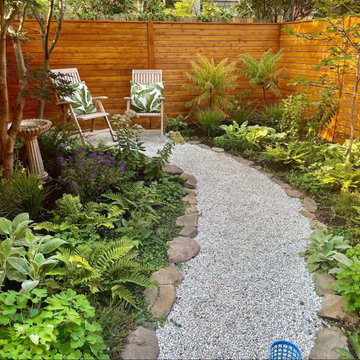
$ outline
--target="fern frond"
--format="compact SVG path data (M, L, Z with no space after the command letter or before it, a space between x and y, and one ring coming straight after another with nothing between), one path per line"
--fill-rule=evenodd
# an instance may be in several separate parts
M138 308L135 303L134 299L131 293L125 286L121 285L116 285L111 288L113 298L117 298L125 300L127 303L131 304L134 308L138 309Z

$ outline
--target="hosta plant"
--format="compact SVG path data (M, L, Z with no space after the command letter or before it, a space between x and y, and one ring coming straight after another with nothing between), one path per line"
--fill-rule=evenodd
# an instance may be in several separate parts
M307 246L305 251L302 255L307 256L307 264L306 266L310 272L326 273L332 268L337 265L338 261L346 261L346 257L343 253L345 250L350 248L350 246L344 238L343 236L338 236L331 234L326 234L320 229L316 229L309 238L310 242Z

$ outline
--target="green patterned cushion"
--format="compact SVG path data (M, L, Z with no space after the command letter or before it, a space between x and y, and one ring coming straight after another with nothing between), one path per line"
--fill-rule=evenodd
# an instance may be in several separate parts
M71 105L76 115L82 115L90 113L96 111L96 108L92 100L92 97L88 88L85 82L81 82L79 83L75 83L71 84L71 87L74 91L72 95L61 98L61 101L72 101L76 103Z
M161 99L164 87L163 82L148 84L150 83L139 83L134 81L130 81L131 85L131 107L134 111L144 113L159 113L161 110Z

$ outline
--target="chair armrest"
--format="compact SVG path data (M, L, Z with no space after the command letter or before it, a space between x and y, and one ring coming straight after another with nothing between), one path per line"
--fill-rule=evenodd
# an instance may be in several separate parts
M72 101L60 101L55 104L57 105L67 105L76 104L76 102Z
M131 100L131 97L124 97L125 100Z
M96 96L98 97L94 97L91 99L96 100L103 100L108 99L108 96Z
M163 97L160 97L160 100L165 100L167 98Z

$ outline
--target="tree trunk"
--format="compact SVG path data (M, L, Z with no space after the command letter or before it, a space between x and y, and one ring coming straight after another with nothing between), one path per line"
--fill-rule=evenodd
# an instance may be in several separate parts
M356 63L356 70L354 82L354 90L352 99L351 104L350 125L350 133L349 142L346 159L348 161L350 161L353 142L354 137L355 117L355 112L357 96L359 88L360 74L359 75L360 59L360 53L358 53Z
M50 66L50 61L49 56L47 59L45 55L44 58L44 63L43 70L44 72L41 84L41 88L44 89L47 87L47 80L48 82L47 76ZM45 103L46 102L45 99L41 98L39 100L37 116L40 120L41 119L43 118Z
M0 145L1 155L3 166L3 176L5 177L9 174L9 170L8 166L11 162L10 155L7 150L8 142L9 138L8 134L9 112L8 90L7 83L7 71L6 48L6 43L7 27L2 24L0 36Z

